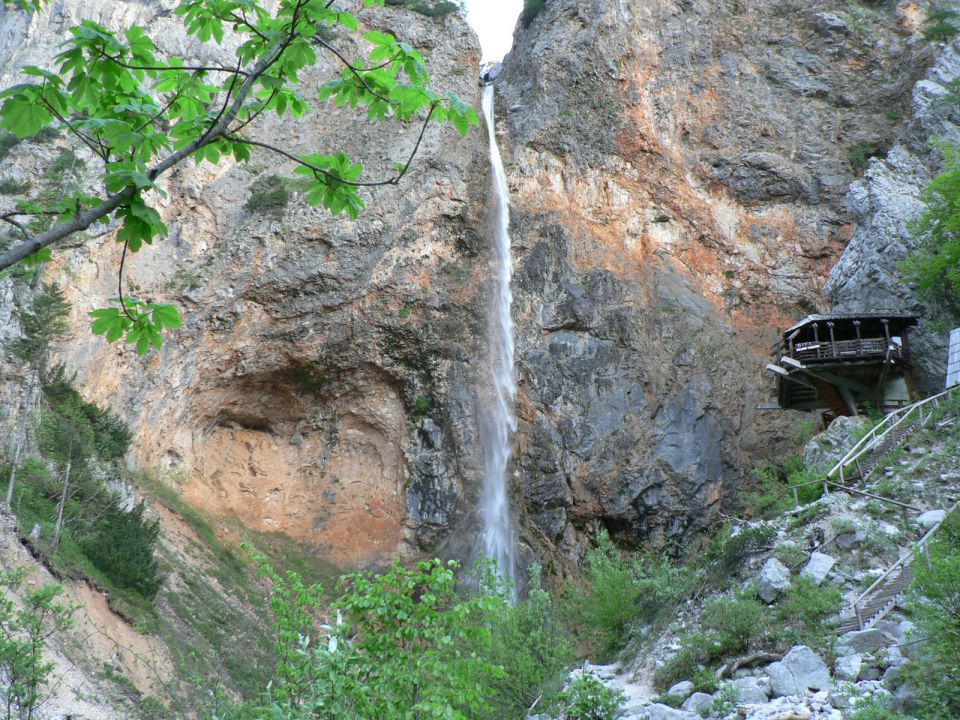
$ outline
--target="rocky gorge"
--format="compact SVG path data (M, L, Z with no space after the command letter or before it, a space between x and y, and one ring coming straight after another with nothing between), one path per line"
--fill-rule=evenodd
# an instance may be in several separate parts
M762 370L780 330L810 312L895 307L922 315L916 341L919 392L942 388L947 339L896 267L915 244L908 223L923 209L918 195L943 163L933 140L958 140L956 107L942 102L960 73L956 48L923 42L924 2L628 0L549 0L520 22L496 86L497 131L511 197L518 424L509 481L524 565L538 560L551 578L574 578L592 541L604 530L621 546L691 555L735 503L757 461L777 459L792 449L799 414L758 409L775 391ZM287 167L268 158L184 166L163 180L167 196L156 199L171 236L132 258L125 275L129 293L181 307L185 324L147 358L90 334L87 314L115 294L120 253L111 224L58 248L43 278L60 284L72 305L70 334L54 348L86 399L110 409L129 425L134 439L125 464L151 472L214 526L218 540L235 544L247 531L286 540L342 569L381 568L398 556L408 560L434 555L466 559L476 533L482 463L478 421L487 396L486 312L492 282L486 144L478 128L462 140L451 127L430 127L403 185L369 190L366 211L354 221L309 206ZM0 83L15 83L24 63L48 64L65 29L86 16L113 28L141 24L166 50L204 61L209 50L181 34L171 0L55 2L32 16L7 4L0 11ZM437 88L480 106L478 41L458 12L420 13L408 3L390 3L363 16L369 28L392 32L423 52ZM343 107L299 120L264 118L254 137L286 137L298 152L341 147L371 168L387 168L415 142L417 127L386 136ZM58 137L13 143L0 160L0 180L30 184L47 195L96 182L94 155ZM24 289L7 275L0 278L0 420L13 429L37 405L37 381L8 350L20 335ZM182 514L158 511L178 556L189 564ZM336 70L323 62L303 80L312 92ZM355 53L358 41L343 35L340 50Z

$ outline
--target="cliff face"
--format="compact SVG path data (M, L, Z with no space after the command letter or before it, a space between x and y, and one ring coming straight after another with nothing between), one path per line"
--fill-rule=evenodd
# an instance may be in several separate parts
M74 304L74 333L60 354L91 398L118 411L136 431L132 462L171 471L188 501L215 516L234 517L255 531L281 531L346 567L384 562L396 554L431 548L471 503L463 501L465 480L474 476L473 393L484 328L482 283L486 273L482 221L485 144L479 131L463 140L451 127L428 129L414 167L401 186L368 193L368 209L357 223L308 206L292 186L279 185L289 204L264 201L265 191L278 189L271 177L293 171L273 156L257 155L245 168L226 163L184 167L164 180L169 199L156 199L170 227L170 238L132 258L125 279L129 294L177 304L184 311L185 327L145 362L121 345L109 347L90 334L87 313L115 294L119 251L110 230L59 252L51 276L60 280ZM177 32L172 2L89 2L55 3L28 22L22 13L5 10L2 38L20 37L5 44L5 80L12 80L21 64L47 62L65 28L84 16L115 28L137 22L156 38L159 47L191 57L200 51ZM325 107L304 122L265 117L255 133L299 153L346 151L376 174L389 175L393 162L408 156L420 128L378 128L356 114ZM371 28L387 29L423 51L438 89L477 102L478 44L457 13L435 18L389 7L363 15ZM5 172L36 177L64 143L48 146L26 141L12 149ZM304 79L307 97L340 69L323 64ZM335 40L345 56L360 54L345 35ZM79 158L93 168L93 159L78 150Z
M576 555L587 532L601 522L625 540L664 544L702 528L744 469L783 440L784 415L754 410L773 395L761 373L778 328L830 303L822 290L831 268L854 233L855 216L843 202L849 185L870 153L882 153L902 131L910 113L911 91L933 55L917 38L920 9L911 2L867 12L839 2L680 2L552 0L527 28L520 28L499 85L514 204L518 271L519 352L522 394L518 493L540 536Z
M624 541L661 545L701 530L755 458L778 452L792 418L754 409L773 394L762 372L777 328L829 303L822 287L846 244L869 223L843 200L869 154L883 152L901 135L911 115L911 91L934 55L918 38L921 9L911 2L866 11L841 2L550 0L528 28L520 28L497 89L499 126L513 197L520 402L513 484L526 542L538 552L578 558L590 533L603 524ZM186 325L146 362L89 334L86 313L114 295L119 254L110 229L59 251L49 277L61 280L74 302L74 334L60 352L91 398L118 411L136 431L135 464L163 469L190 502L211 514L262 531L280 531L345 567L381 563L394 555L433 551L471 520L478 486L476 407L486 382L485 315L489 258L485 228L488 173L483 133L461 139L450 128L432 128L403 187L371 192L367 210L356 223L308 207L293 187L270 178L291 171L264 155L249 165L187 166L165 179L169 199L158 199L172 236L128 262L127 290L143 298L176 303L185 311ZM168 50L204 57L177 29L172 2L85 2L52 4L33 18L5 8L0 25L0 69L7 85L24 62L43 63L56 51L53 39L83 16L113 27L139 22ZM455 13L434 19L394 7L370 13L370 26L387 29L424 51L437 85L477 104L477 41ZM302 122L267 119L256 132L302 151L343 149L374 169L408 153L417 129L388 135L345 112L327 109ZM66 145L61 141L20 143L4 158L0 173L15 180L37 178ZM336 69L323 65L305 81L314 88ZM265 192L280 186L290 202L266 201Z

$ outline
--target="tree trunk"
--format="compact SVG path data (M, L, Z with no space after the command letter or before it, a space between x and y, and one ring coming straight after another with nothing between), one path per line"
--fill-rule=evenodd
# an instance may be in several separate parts
M52 544L53 549L57 548L60 540L63 528L63 518L65 506L68 497L71 469L71 462L68 460L65 471L63 488L58 509L58 514Z
M18 439L13 463L9 478L5 501L6 507L12 510L12 500L16 476L24 444L25 433L21 433Z

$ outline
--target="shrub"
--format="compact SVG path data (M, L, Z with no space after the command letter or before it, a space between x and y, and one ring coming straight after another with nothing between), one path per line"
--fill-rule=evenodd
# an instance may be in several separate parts
M250 195L244 206L247 211L276 218L281 218L291 198L291 194L285 179L275 175L260 176L250 187Z
M319 586L304 586L296 572L280 579L261 558L261 566L274 583L271 605L276 618L278 661L276 681L268 687L268 709L250 709L252 717L291 718L419 718L423 720L464 720L483 711L493 690L482 681L499 673L475 651L489 645L490 628L480 621L506 600L502 596L478 595L463 599L456 591L455 564L446 565L437 560L421 562L409 570L395 563L386 573L373 575L355 574L344 578L341 597L331 607L339 622L322 627L316 621L323 595Z
M665 557L640 556L625 558L614 545L605 530L598 535L596 547L588 551L584 576L586 588L570 595L572 615L585 630L602 653L609 653L619 648L626 640L630 627L635 623L650 623L677 603L687 590L688 578L684 570L675 566Z
M753 488L745 493L737 500L741 514L749 517L761 519L777 516L792 505L792 500L776 466L768 461L760 461L752 468L750 475L755 484Z
M12 149L18 145L20 141L14 133L4 131L0 133L0 160L6 157Z
M566 670L573 658L573 649L554 606L551 596L541 585L539 565L531 569L527 596L512 607L508 602L496 603L485 622L490 626L489 644L481 650L481 654L489 665L498 669L486 682L494 690L489 702L489 717L494 718L523 717L539 695L543 706L549 706L562 687L566 674Z
M849 159L850 164L853 170L859 172L864 170L867 166L870 158L880 155L885 151L881 144L871 142L864 140L858 140L850 150Z
M713 599L705 604L702 619L702 625L706 632L705 649L712 658L744 653L754 645L761 644L766 633L769 610L756 599L754 590L751 588L736 595L733 599L727 598Z
M0 194L7 195L18 195L27 192L31 186L31 182L19 182L9 179L0 181Z
M810 554L796 543L790 542L784 542L774 548L774 557L780 561L790 569L794 569L808 560Z
M960 316L960 152L956 147L944 146L940 148L945 156L945 171L936 177L921 195L927 208L910 229L919 242L917 250L901 263L900 268L908 280L916 284L920 296L932 303L940 319L951 321Z
M622 716L623 694L604 685L592 675L584 674L579 677L566 688L557 698L557 704L561 717L565 720L616 720Z
M101 570L120 587L132 589L148 599L154 598L162 582L154 552L160 529L159 519L149 520L144 517L145 507L142 501L127 513L115 498L111 498L107 507L96 521L92 533L81 542L84 552L94 565Z
M73 174L77 171L82 170L86 165L85 161L77 156L75 152L68 148L64 148L59 154L44 171L43 178L50 180L59 180L66 174Z
M908 608L914 613L917 626L917 636L925 639L923 655L912 670L920 715L923 720L943 720L960 717L960 674L957 669L960 656L960 513L952 512L929 545L929 565L918 557L913 564L915 579L910 589Z
M44 690L55 665L45 661L43 655L48 637L70 626L74 607L57 602L63 588L58 584L47 585L27 592L23 605L15 604L9 594L22 583L24 575L19 572L0 572L0 674L5 680L4 709L7 720L14 718L25 720L33 718L38 707L44 699Z
M821 653L829 651L832 637L832 626L826 620L840 611L843 597L839 589L831 586L817 586L804 578L794 578L792 587L778 601L774 607L775 613L770 640L779 649L786 649L787 645L806 644Z
M520 22L524 28L528 28L534 20L544 9L546 5L546 0L524 0L523 8L520 15Z
M713 583L726 584L742 566L745 559L752 553L769 545L777 533L776 526L763 522L734 527L728 523L707 543L703 553L703 558L709 578Z
M787 459L784 463L784 469L786 473L788 486L792 488L796 487L798 498L801 504L807 504L820 498L823 493L823 485L814 481L822 478L823 474L819 469L806 467L803 462L802 458L794 456Z

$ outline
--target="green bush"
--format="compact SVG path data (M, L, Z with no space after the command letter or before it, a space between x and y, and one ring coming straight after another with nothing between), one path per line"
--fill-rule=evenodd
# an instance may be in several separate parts
M19 195L28 191L31 186L31 182L19 182L9 179L0 181L0 194L5 195Z
M884 151L883 145L860 139L856 142L850 151L849 160L852 169L858 172L863 171L867 166L871 158L881 155Z
M72 413L78 417L82 416L93 435L93 446L100 459L108 461L121 459L129 448L132 436L125 422L110 412L93 403L85 401L73 385L72 380L67 377L65 369L62 365L57 365L50 372L43 382L44 396L53 411L60 414Z
M539 565L531 568L527 596L514 605L504 602L495 605L484 622L490 626L489 644L481 649L481 654L488 664L498 670L484 682L493 688L488 714L491 719L522 717L539 696L543 707L549 706L562 687L568 668L574 657L573 649L549 593L541 586Z
M801 457L793 456L784 461L784 470L787 476L787 483L790 488L796 487L799 500L801 504L807 504L820 498L823 493L822 483L813 482L822 479L824 473L818 469L806 467Z
M952 512L929 545L930 561L929 565L919 556L913 564L915 579L910 589L908 607L913 613L917 627L916 636L925 639L922 656L911 670L919 717L923 720L943 720L960 717L960 513Z
M142 501L128 512L123 509L115 498L111 498L106 508L97 519L91 532L81 543L84 552L94 565L101 570L119 586L133 590L150 600L154 597L162 582L157 561L154 555L155 547L160 532L159 519L149 520L144 517L145 507Z
M750 475L753 482L751 487L738 498L738 506L741 516L760 519L768 519L779 515L791 506L793 502L786 485L781 478L778 468L772 463L765 461L760 461L752 469Z
M684 570L674 565L665 557L642 556L624 557L610 539L605 530L598 535L596 547L588 551L584 571L585 588L571 591L568 595L572 617L585 631L599 652L608 654L623 646L632 625L651 623L664 613L668 613L687 591L690 578Z
M62 585L52 584L28 591L22 604L13 602L10 592L20 586L25 575L21 572L5 572L0 572L0 675L5 681L3 710L5 719L29 720L34 717L38 708L45 698L45 689L55 666L43 658L48 637L71 626L74 607L56 601L62 592Z
M20 141L14 133L4 131L0 133L0 160L6 157L12 149L18 145Z
M467 720L484 711L493 691L484 680L502 674L476 651L489 646L491 629L482 621L507 600L501 595L480 594L465 598L458 595L453 563L447 566L439 561L421 562L409 570L395 563L386 573L373 575L355 574L343 579L341 597L331 605L329 616L339 618L334 625L320 625L317 621L323 597L320 586L304 586L295 572L282 579L261 558L261 566L273 582L272 608L276 618L278 667L262 705L249 709L249 716L282 719L360 720L367 718L418 718L422 720Z
M720 598L709 601L705 604L701 621L707 637L705 649L712 658L744 653L756 645L762 644L762 640L766 635L769 612L766 606L756 599L755 591L751 588L738 594L733 598Z
M960 317L960 150L951 146L944 146L940 147L945 157L945 170L933 180L923 193L922 198L926 206L925 211L911 229L918 242L918 248L899 267L909 281L915 283L921 297L931 303L941 320L952 322Z
M276 218L281 218L291 199L291 193L286 179L275 175L260 176L250 187L250 195L244 206L247 211Z
M727 585L741 568L745 559L753 553L768 546L778 532L773 524L762 522L735 527L727 523L708 541L702 555L709 581L719 585Z
M623 694L604 685L592 675L584 674L579 677L560 693L557 699L557 705L561 716L566 720L616 720L622 716Z

